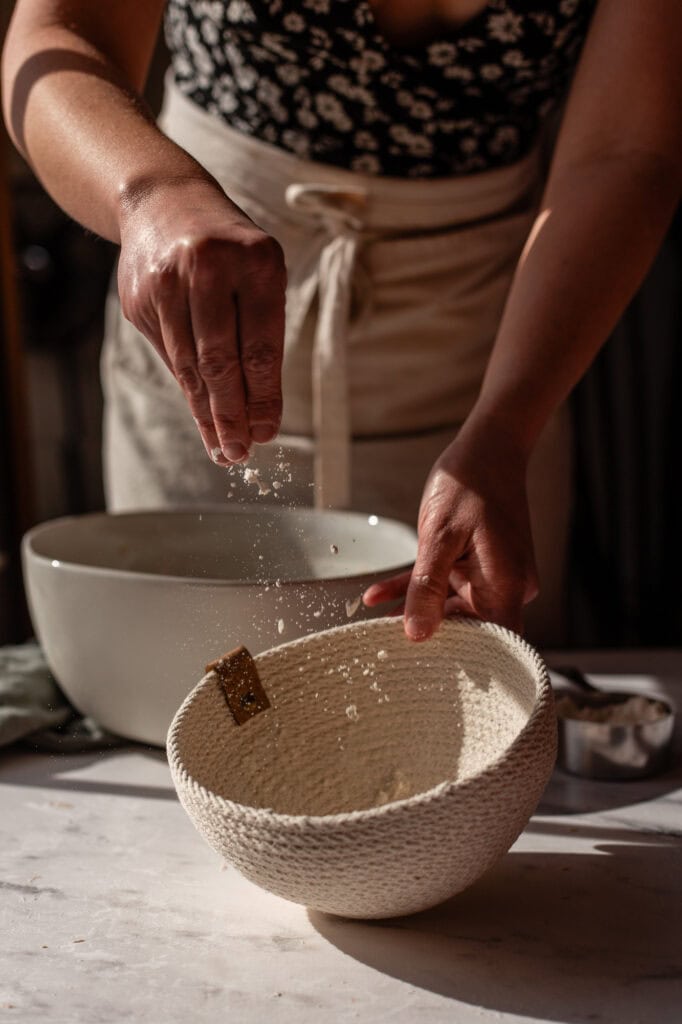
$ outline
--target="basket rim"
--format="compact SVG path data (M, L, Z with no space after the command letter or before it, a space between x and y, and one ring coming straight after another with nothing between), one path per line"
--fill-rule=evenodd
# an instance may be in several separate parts
M241 803L221 796L199 783L180 762L177 747L178 733L199 692L211 682L211 674L205 675L189 693L174 716L167 737L167 757L174 784L180 800L184 807L183 790L189 790L193 796L226 814L237 815L255 822L266 822L283 830L299 830L305 827L323 831L343 825L364 824L380 817L400 815L414 806L423 807L438 800L478 787L500 772L524 744L528 734L536 729L540 720L546 713L548 705L554 710L549 672L539 652L522 637L510 630L495 623L459 616L444 619L439 630L471 629L481 631L513 644L514 651L525 657L537 674L538 690L533 708L527 720L511 743L483 769L462 780L445 780L427 790L381 805L323 815L296 815ZM400 623L397 617L383 617L339 626L289 641L254 656L256 662L274 657L282 650L315 642L319 637Z

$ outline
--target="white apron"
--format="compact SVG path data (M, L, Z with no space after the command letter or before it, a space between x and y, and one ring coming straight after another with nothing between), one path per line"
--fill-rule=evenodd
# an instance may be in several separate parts
M541 157L538 151L511 167L460 178L429 180L376 178L310 162L234 131L186 99L168 79L160 124L165 133L210 171L233 201L283 246L288 271L282 430L275 442L254 448L249 466L258 469L265 495L244 480L243 469L224 470L210 462L179 388L152 347L121 315L116 296L110 296L103 361L105 400L105 484L108 506L112 511L245 500L351 508L415 522L423 485L433 462L452 438L475 402L518 257L532 225L540 189ZM542 597L533 616L547 622L534 632L549 642L561 641L560 612L570 497L570 431L565 411L546 429L532 460L529 488Z

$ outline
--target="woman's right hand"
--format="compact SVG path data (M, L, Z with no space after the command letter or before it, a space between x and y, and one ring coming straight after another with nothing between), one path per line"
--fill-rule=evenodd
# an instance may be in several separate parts
M121 253L117 278L123 313L155 347L181 387L210 457L222 466L246 460L252 442L263 443L276 436L282 414L281 379L286 275L282 247L235 206L212 180L202 178L157 183L124 202L121 223Z

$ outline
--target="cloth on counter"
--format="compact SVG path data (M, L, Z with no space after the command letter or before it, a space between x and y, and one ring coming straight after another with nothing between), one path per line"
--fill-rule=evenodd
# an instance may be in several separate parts
M69 702L52 676L39 645L33 641L22 645L0 647L0 748L22 740L38 750L67 753L97 749L124 744L128 741L109 733L88 717L83 717Z

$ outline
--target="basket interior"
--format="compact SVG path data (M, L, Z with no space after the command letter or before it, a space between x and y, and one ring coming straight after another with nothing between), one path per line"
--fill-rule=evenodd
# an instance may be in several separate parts
M441 783L464 780L482 771L504 753L527 722L539 695L540 671L528 647L505 640L505 634L467 623L447 622L432 641L418 646L405 639L399 620L377 620L314 635L258 656L255 663L272 706L243 725L236 727L214 676L208 676L194 692L176 731L177 752L183 767L195 781L217 795L236 803L293 815L317 816L368 809L423 793Z

